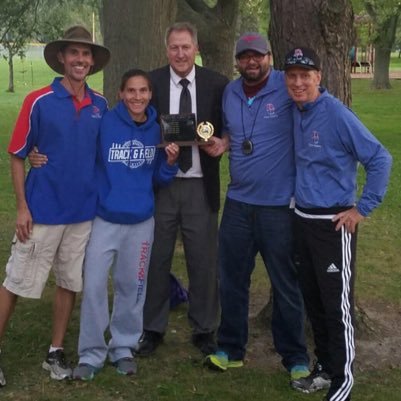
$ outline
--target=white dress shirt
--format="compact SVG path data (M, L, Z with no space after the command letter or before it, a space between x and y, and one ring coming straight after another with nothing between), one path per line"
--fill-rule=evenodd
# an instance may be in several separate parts
M169 114L179 114L179 109L180 97L182 89L182 84L181 86L180 81L183 77L178 76L170 66L170 107ZM176 175L177 177L186 178L196 178L203 177L200 161L199 151L199 147L193 144L192 149L192 166L185 174L179 169ZM192 113L196 114L197 110L196 105L196 92L195 71L195 67L194 65L191 71L185 78L189 81L188 88L191 95Z

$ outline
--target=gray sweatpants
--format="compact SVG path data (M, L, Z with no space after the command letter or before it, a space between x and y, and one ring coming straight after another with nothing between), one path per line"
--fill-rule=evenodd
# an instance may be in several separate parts
M154 223L154 218L132 225L123 225L110 223L97 217L94 221L91 235L86 252L84 267L84 285L81 309L79 342L78 347L79 363L87 363L98 368L102 367L108 355L112 363L122 358L132 357L132 349L136 348L143 329L143 306L145 301L147 277L149 261L153 241ZM114 293L112 313L110 317L108 298L108 280L110 267ZM111 338L107 345L105 339L105 331L109 327Z

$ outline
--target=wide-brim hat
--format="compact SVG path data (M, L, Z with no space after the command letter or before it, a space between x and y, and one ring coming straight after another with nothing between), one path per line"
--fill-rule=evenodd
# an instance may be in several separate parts
M63 36L61 39L50 42L45 46L44 55L46 62L54 71L60 74L64 74L64 65L58 60L58 54L67 44L76 43L90 45L92 52L94 63L88 75L91 75L103 69L110 60L110 52L108 48L93 42L90 32L84 26L72 26L65 31Z

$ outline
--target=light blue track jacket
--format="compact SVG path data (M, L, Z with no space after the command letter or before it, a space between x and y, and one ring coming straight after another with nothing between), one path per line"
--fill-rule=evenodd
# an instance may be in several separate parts
M377 139L373 136L352 111L324 89L321 89L321 94L315 102L306 104L302 110L293 105L294 123L295 153L297 171L295 200L298 205L305 208L326 208L356 205L360 215L367 216L382 200L387 188L391 167L392 159L389 153ZM357 202L357 171L359 161L366 171L366 181L361 196Z

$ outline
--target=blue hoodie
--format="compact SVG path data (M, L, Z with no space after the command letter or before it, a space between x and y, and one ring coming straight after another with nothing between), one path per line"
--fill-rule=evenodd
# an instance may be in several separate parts
M135 224L146 220L154 215L154 184L165 184L172 180L178 169L177 165L169 166L166 161L166 156L164 150L156 147L160 142L160 128L156 120L156 112L152 105L146 109L147 119L143 125L137 126L124 104L121 100L113 109L104 116L101 124L98 150L97 175L99 194L97 215L108 222L119 224Z

